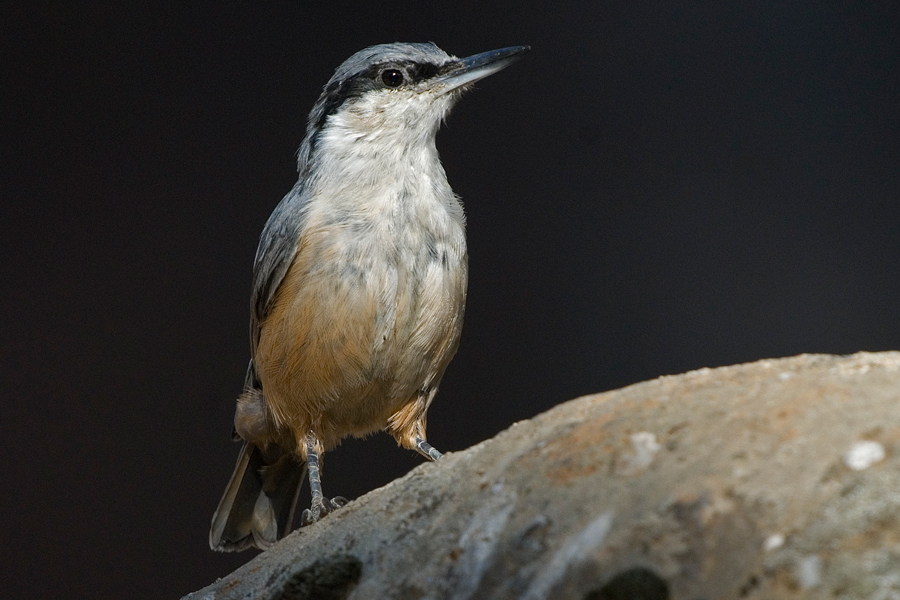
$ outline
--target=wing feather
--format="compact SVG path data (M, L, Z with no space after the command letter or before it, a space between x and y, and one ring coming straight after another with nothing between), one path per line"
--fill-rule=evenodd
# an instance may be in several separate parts
M298 182L276 207L266 224L262 232L254 263L251 297L251 320L250 324L251 352L254 360L259 340L261 324L270 312L278 289L295 258L306 219L306 208L308 204L308 197L302 184Z

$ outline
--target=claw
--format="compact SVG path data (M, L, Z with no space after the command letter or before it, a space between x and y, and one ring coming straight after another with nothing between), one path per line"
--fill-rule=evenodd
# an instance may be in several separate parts
M318 514L314 520L310 509L304 509L301 515L300 523L300 527L305 527L312 524L318 519Z
M300 526L305 527L320 520L335 510L340 508L349 503L349 500L340 496L338 496L332 499L322 498L322 502L313 502L311 509L306 509L302 512L301 517Z
M340 496L336 496L330 500L333 509L337 509L342 507L348 504L350 502L347 498Z

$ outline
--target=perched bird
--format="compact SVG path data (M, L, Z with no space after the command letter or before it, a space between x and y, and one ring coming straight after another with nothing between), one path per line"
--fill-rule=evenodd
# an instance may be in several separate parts
M270 547L290 530L305 469L308 473L312 499L301 523L312 523L347 500L324 498L320 477L320 455L346 438L386 430L403 446L435 461L442 455L426 441L426 413L447 366L457 350L463 319L467 285L467 254L462 206L449 186L435 146L436 131L465 88L519 59L529 47L512 47L458 59L429 43L395 43L369 47L351 56L335 71L310 113L306 135L298 154L299 180L274 210L263 230L254 263L251 299L251 357L243 393L236 402L235 435L244 441L237 465L211 523L210 546L225 551Z

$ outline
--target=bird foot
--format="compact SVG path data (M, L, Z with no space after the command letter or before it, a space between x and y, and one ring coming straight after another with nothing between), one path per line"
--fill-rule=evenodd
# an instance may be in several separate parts
M348 504L349 500L341 496L337 496L332 499L323 498L318 502L314 500L310 509L305 509L302 513L300 527L304 527L316 522L331 512Z

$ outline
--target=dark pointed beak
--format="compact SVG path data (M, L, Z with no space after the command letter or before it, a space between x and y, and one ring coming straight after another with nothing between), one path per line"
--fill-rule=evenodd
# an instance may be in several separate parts
M434 80L435 85L446 86L442 92L446 93L489 76L501 70L520 59L530 50L530 46L515 46L482 53L449 62L441 67L442 72Z

